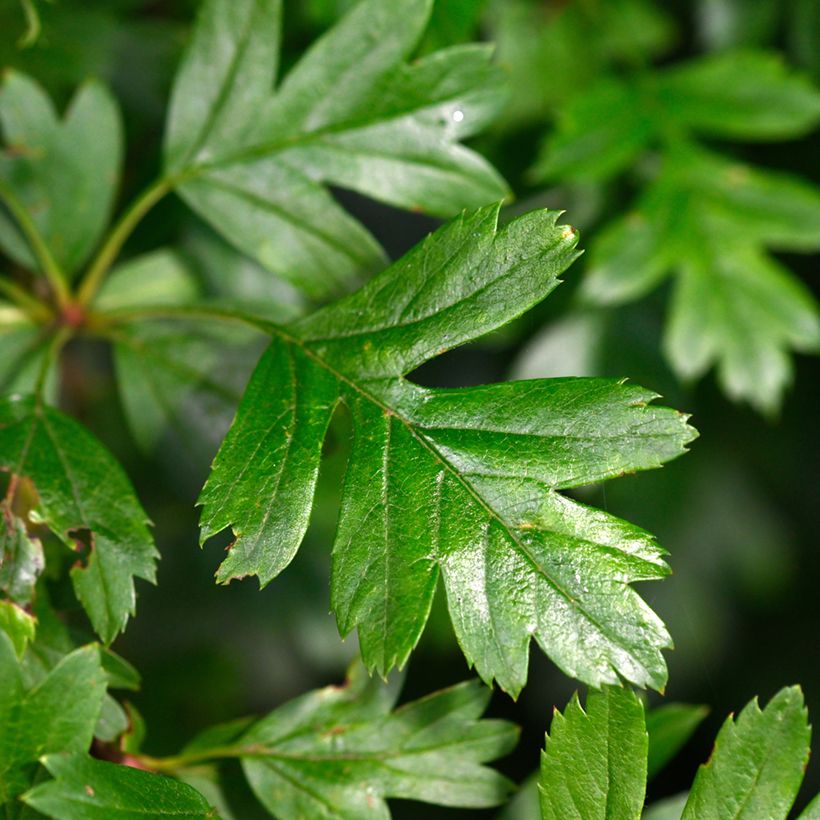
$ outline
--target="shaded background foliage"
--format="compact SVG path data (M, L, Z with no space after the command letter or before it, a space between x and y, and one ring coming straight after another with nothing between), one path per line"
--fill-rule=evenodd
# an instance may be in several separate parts
M668 404L691 411L702 436L687 457L660 470L585 491L585 499L651 531L670 552L674 577L640 589L675 637L667 698L708 704L713 711L679 761L650 785L649 800L686 788L724 716L758 693L766 700L781 684L802 683L810 713L820 715L820 663L817 658L820 507L819 359L797 356L794 382L778 415L767 419L723 396L711 374L696 384L680 384L661 355L661 342L668 286L631 305L589 313L576 308L583 259L556 294L524 318L479 343L451 353L422 368L414 377L423 384L441 386L476 384L525 375L624 375L663 394ZM355 649L352 639L340 644L328 603L329 557L347 441L345 419L330 432L309 539L290 569L259 594L254 580L217 588L211 577L226 544L216 540L198 554L195 499L228 418L224 407L190 406L202 416L186 431L169 430L149 455L136 447L115 389L111 363L103 347L74 342L64 365L66 407L92 429L123 461L154 523L161 555L157 588L140 584L138 616L115 646L144 673L143 689L133 699L151 727L146 749L157 754L171 752L208 724L268 709L301 692L339 678ZM820 80L820 8L811 0L700 0L696 2L485 0L439 0L422 51L477 36L498 42L499 58L513 76L511 101L494 128L473 143L505 174L516 194L515 212L543 204L565 208L587 247L599 227L631 203L635 182L537 185L528 173L561 108L601 76L619 76L635 67L673 65L700 53L763 45ZM197 5L196 0L60 0L39 4L43 28L35 44L21 50L6 32L25 32L21 6L9 0L0 5L0 62L33 74L63 105L78 82L93 74L111 85L124 107L128 149L122 203L149 181L158 161L164 107L173 71ZM232 252L175 199L167 199L148 217L127 247L133 254L180 240L207 293L270 297L270 279ZM491 711L523 725L522 744L501 767L518 781L535 768L552 704L564 704L575 685L534 651L528 685L517 703L496 694ZM467 677L439 593L430 625L409 665L407 699ZM816 133L791 141L722 147L736 158L820 183L820 136ZM433 220L392 210L341 191L335 193L378 237L394 259L436 225ZM344 0L306 0L286 4L285 65L350 4ZM816 256L780 255L781 260L820 296ZM255 360L251 351L244 360L214 365L237 372L238 387ZM256 811L235 776L235 798L244 818ZM805 794L820 789L820 760L810 762ZM281 311L294 309L294 293L280 287L273 300ZM414 806L396 804L395 816L413 816Z

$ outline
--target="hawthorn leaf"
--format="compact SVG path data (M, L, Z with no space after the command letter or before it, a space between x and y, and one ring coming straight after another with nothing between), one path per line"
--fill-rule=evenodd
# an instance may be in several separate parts
M647 772L647 737L642 703L631 690L607 686L601 691L590 690L586 702L586 710L582 709L576 692L563 713L555 711L541 760L541 768L538 783L542 820L590 820L594 818L639 818L644 802Z
M106 681L96 646L90 645L76 650L65 656L43 680L33 687L27 685L10 641L4 632L0 631L0 803L13 799L28 786L37 761L43 754L61 752L85 752L89 746L105 692Z
M125 626L128 618L135 610L134 576L154 582L156 551L147 526L147 519L122 468L94 437L72 419L30 397L7 397L0 400L0 470L31 481L37 494L37 512L45 524L67 547L83 551L83 537L89 538L89 552L84 563L78 562L70 572L74 589L94 628L105 643L110 643Z
M430 13L431 0L400 0L387 4L374 0L363 0L305 53L276 89L281 0L208 0L203 7L174 85L166 135L165 158L167 177L190 206L237 248L317 299L342 291L353 278L384 267L384 254L375 239L332 198L325 185L343 186L393 205L448 216L464 207L484 204L507 194L505 183L485 160L458 142L481 128L503 102L501 75L490 63L490 50L483 46L458 46L406 63L423 32ZM335 92L343 83L345 94Z
M516 694L525 683L529 643L532 636L561 669L592 684L616 683L620 676L639 684L662 688L667 673L660 650L670 644L664 626L627 584L667 574L662 551L647 532L568 499L558 491L662 464L681 453L694 434L681 413L649 405L655 394L612 380L563 379L519 382L453 390L425 389L403 378L426 360L501 326L547 296L576 255L576 231L556 224L556 212L533 212L497 230L497 205L468 213L445 226L357 292L285 328L272 327L273 342L260 361L200 497L203 541L230 526L237 537L216 576L220 582L254 574L264 586L292 560L307 527L325 432L337 402L343 402L352 416L354 433L333 555L331 600L342 635L357 627L364 664L382 674L404 663L424 628L440 574L459 643L483 679Z
M650 710L646 717L646 725L649 739L647 776L650 781L676 755L689 739L708 713L707 707L678 703L669 703Z
M22 799L26 804L48 816L60 818L83 818L87 820L136 820L149 816L153 818L171 817L187 820L218 817L201 794L192 787L173 778L93 758L87 754L50 754L41 760L54 779L38 785L23 795Z
M748 703L736 719L730 716L719 731L711 758L698 771L682 816L682 820L722 820L765 817L774 820L784 820L792 806L802 781L809 754L810 729L802 693L798 687L790 687L777 693L761 711L756 699Z
M700 149L670 151L659 177L645 190L636 211L609 224L594 244L583 294L589 302L614 305L642 296L671 274L676 277L663 346L673 368L681 378L694 379L716 364L724 391L732 398L747 401L763 412L775 411L792 376L791 351L806 352L820 350L820 311L810 291L787 268L767 254L768 248L803 252L820 247L820 192L802 181L735 163Z
M93 81L86 82L75 94L62 121L44 90L33 80L15 71L8 71L0 91L0 121L7 149L0 157L0 180L12 190L38 228L56 261L66 273L73 274L87 260L107 225L117 188L123 149L122 123L116 101L103 86ZM0 221L0 245L15 261L32 270L38 268L32 252L16 225L3 217Z
M250 750L241 765L255 795L275 817L285 820L307 817L340 820L364 820L368 818L390 818L385 799L399 798L467 808L483 808L500 804L512 790L511 782L483 764L509 752L517 741L517 729L506 721L481 719L491 692L477 681L466 682L394 709L398 689L370 679L360 666L354 666L348 683L342 687L329 687L292 700L252 726L237 742Z

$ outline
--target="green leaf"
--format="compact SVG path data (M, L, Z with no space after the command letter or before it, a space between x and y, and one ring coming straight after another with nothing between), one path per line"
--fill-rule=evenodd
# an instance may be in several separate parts
M513 784L483 764L511 751L518 735L511 723L480 719L491 693L477 681L464 683L393 709L398 690L368 679L361 667L355 667L350 680L344 687L329 687L293 700L254 725L239 741L253 751L242 759L242 767L255 794L270 812L281 820L295 820L303 817L354 820L389 817L384 799L400 798L468 808L495 806L509 794Z
M672 272L677 275L664 342L667 355L678 376L689 379L700 376L715 363L724 391L732 398L746 400L765 413L776 409L792 375L790 351L810 351L820 349L820 312L809 290L780 263L766 255L767 248L802 251L820 247L820 192L792 177L756 170L699 149L688 148L669 152L660 176L644 193L637 211L611 223L594 242L584 296L594 303L617 303L640 297Z
M0 399L0 469L32 481L38 497L37 512L46 524L68 547L83 551L82 539L87 535L91 547L84 564L79 562L70 572L74 588L96 631L109 644L123 628L135 608L134 575L153 582L156 551L146 524L146 517L122 469L100 443L78 424L61 413L30 398Z
M724 724L715 742L715 748L709 761L700 767L691 790L683 815L683 820L729 820L733 818L766 818L782 820L786 817L797 795L808 759L810 734L802 693L798 687L782 689L761 712L756 699L749 703L735 720L731 715Z
M586 94L578 97L561 112L556 131L545 144L532 173L534 179L541 181L549 179L570 177L581 180L596 180L605 179L628 168L652 141L657 126L640 87L616 80L607 80L598 84Z
M608 687L599 692L590 690L586 703L586 712L582 709L576 692L562 715L556 709L542 756L539 783L542 820L588 820L592 818L638 818L643 807L646 781L647 736L642 705L634 693L627 689Z
M0 94L0 122L5 138L6 150L0 158L0 179L11 188L27 210L59 265L69 274L81 267L94 248L107 224L117 188L122 154L122 124L116 103L104 87L93 81L86 82L72 99L64 118L60 120L48 96L32 79L13 71L7 72ZM35 270L36 264L30 249L14 225L3 218L0 222L0 245L16 262Z
M459 643L483 679L516 694L524 684L531 637L567 673L594 684L619 681L619 675L641 685L663 687L666 671L660 650L670 643L665 628L628 585L630 581L657 578L667 574L662 551L648 534L602 512L575 503L557 491L659 465L681 453L693 434L681 413L647 406L655 394L611 380L530 381L453 390L423 389L402 378L426 360L499 327L547 295L576 255L576 232L555 224L556 213L535 211L496 230L497 206L462 216L433 235L358 292L286 329L273 329L274 341L259 363L201 496L203 540L230 526L237 538L216 577L222 582L255 573L265 585L292 560L307 527L325 431L338 401L345 403L353 419L354 434L333 556L332 601L342 635L357 627L364 663L383 674L405 661L424 628L440 573Z
M463 207L484 204L506 194L504 182L483 159L457 142L481 128L502 103L500 75L490 64L490 51L482 46L458 46L409 64L405 62L422 34L430 12L430 0L402 0L393 3L365 0L311 47L274 92L278 60L280 0L211 0L205 3L174 86L165 145L166 169L181 196L230 242L269 269L289 279L314 298L340 291L352 277L383 267L384 253L368 232L335 202L323 185L333 183L395 205L449 216Z
M706 135L735 139L775 140L799 136L810 131L820 120L820 95L809 79L791 71L780 54L755 51L728 51L700 58L662 73L658 94L666 111L689 129Z
M650 781L679 751L686 743L708 713L707 707L676 703L669 703L651 710L646 716L646 726L649 738L647 776Z
M98 650L93 645L78 649L63 658L43 681L32 687L27 687L10 641L0 630L0 803L12 799L25 789L37 760L44 754L62 752L84 752L89 747L105 691L105 675L100 665Z
M121 765L94 759L84 754L50 754L42 762L55 779L38 785L21 797L27 804L51 817L60 818L83 818L87 820L108 820L115 817L119 820L172 817L184 820L199 818L213 818L217 816L204 797L193 788L172 778Z

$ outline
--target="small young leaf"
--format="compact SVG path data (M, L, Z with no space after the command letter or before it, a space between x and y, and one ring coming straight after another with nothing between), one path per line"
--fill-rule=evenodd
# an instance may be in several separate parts
M646 782L647 740L642 704L631 690L606 686L602 691L590 691L587 697L586 712L582 709L576 693L562 715L556 709L542 756L539 784L542 820L588 820L592 818L639 818L643 806Z
M802 694L798 686L781 690L761 712L756 699L749 703L736 719L729 717L718 735L710 760L699 768L681 820L726 820L737 818L769 818L773 820L784 820L793 804L802 780L809 753L810 730Z
M0 630L0 803L16 797L30 783L30 775L38 759L44 754L60 752L85 752L89 746L105 692L106 679L100 663L97 647L89 646L76 650L65 656L43 680L33 687L28 687L10 641L4 632Z
M563 670L593 684L618 682L620 675L641 685L663 686L666 672L660 650L670 643L664 626L626 584L667 574L661 551L646 532L562 497L557 491L658 465L682 452L693 433L680 413L648 406L655 394L614 381L590 379L520 382L457 390L427 390L402 378L430 358L501 326L547 295L576 255L576 232L555 224L556 213L533 212L496 231L497 206L462 216L433 235L358 292L274 334L274 341L259 363L201 496L203 540L230 526L237 538L216 577L222 582L255 573L265 585L292 560L308 523L324 434L336 404L344 401L353 417L354 437L333 556L332 603L343 635L357 627L364 663L383 674L405 661L423 630L441 572L458 640L483 679L516 694L525 682L529 644L532 636Z
M50 529L70 548L83 550L82 539L87 532L91 550L84 565L79 563L70 571L74 588L96 631L109 644L123 628L135 608L134 575L153 582L156 553L147 525L146 516L120 466L95 438L67 416L30 398L0 399L0 469L31 480L38 497L37 511Z
M70 275L86 261L106 226L116 193L121 161L123 136L120 115L116 103L104 87L94 82L83 84L70 104L62 122L47 95L34 80L15 72L8 72L0 92L0 122L5 138L6 150L0 157L0 179L11 188L31 216L58 264ZM14 225L3 218L0 222L0 244L16 262L35 270L36 264L30 249Z
M323 184L329 183L347 187L392 204L446 215L502 197L507 188L494 170L475 153L459 145L458 140L479 130L503 100L499 73L489 65L490 53L485 47L461 46L406 64L425 27L430 10L430 0L364 0L309 50L273 92L277 70L280 0L209 0L203 8L174 86L165 146L166 170L183 198L231 243L317 298L339 291L355 275L373 271L385 263L379 244L332 199Z
M360 667L355 667L350 681L343 687L329 687L293 700L252 726L238 741L251 750L241 763L254 793L272 814L281 820L296 820L303 817L348 820L390 817L384 801L391 797L417 800L449 806L480 808L497 805L511 792L512 783L483 764L507 753L514 745L518 734L512 725L504 721L480 719L491 693L478 682L463 683L392 710L398 690L369 679Z
M50 816L60 818L83 818L87 820L141 820L147 816L153 818L173 817L179 820L193 820L218 817L203 796L190 786L172 778L92 758L84 754L49 754L42 762L55 779L38 785L22 796L26 804Z
M10 639L18 656L22 656L28 642L33 640L36 632L36 623L33 617L22 608L10 601L0 600L0 631L4 631Z
M649 738L647 776L650 781L678 752L685 744L709 712L706 707L675 703L669 703L651 710L646 716L646 726Z

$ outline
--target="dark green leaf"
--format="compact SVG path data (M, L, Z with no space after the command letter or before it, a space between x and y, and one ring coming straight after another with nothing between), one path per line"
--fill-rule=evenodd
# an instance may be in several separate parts
M781 690L761 712L756 699L749 703L736 719L729 717L718 735L710 760L699 769L683 813L683 820L732 820L736 818L768 818L772 820L784 820L793 804L802 780L809 753L810 730L802 694L798 686Z
M647 776L650 781L678 752L686 743L708 713L707 707L675 703L669 703L651 710L646 716L646 726L649 738Z
M216 813L193 787L171 778L112 763L94 759L84 754L52 754L44 758L43 763L55 779L41 784L28 792L22 798L28 805L59 820L112 820L136 820L147 817L155 818L172 817L184 820L217 817Z
M539 785L542 820L588 820L592 818L639 818L643 806L646 782L647 738L642 704L631 690L607 686L602 692L590 691L586 703L586 712L582 709L576 693L562 715L556 709L542 756Z
M0 469L31 480L38 496L37 512L49 528L69 547L83 551L83 537L89 537L90 549L84 564L80 562L70 571L75 591L97 632L107 644L125 627L128 617L135 609L134 575L153 582L156 552L146 524L146 517L123 471L111 455L80 425L57 411L30 398L7 398L0 400Z
M648 533L562 496L556 491L659 465L680 453L693 434L681 414L647 405L656 396L642 389L607 380L531 381L456 390L427 390L402 379L427 359L499 327L547 295L576 255L576 232L555 224L555 213L535 211L496 232L497 208L486 208L458 219L435 234L356 293L280 332L261 360L201 496L203 540L230 526L237 538L217 575L221 582L255 573L264 585L292 560L307 526L325 430L337 402L344 401L353 417L354 437L333 556L332 603L343 635L357 626L364 662L382 673L404 663L424 628L440 572L458 640L481 676L516 694L524 684L531 636L565 672L592 683L617 682L619 677L662 688L666 671L660 650L670 642L664 626L626 584L667 574L661 551Z
M16 72L8 72L0 93L0 120L5 138L6 151L0 158L0 179L11 187L38 227L58 264L68 273L74 272L86 261L107 224L117 188L122 150L122 127L116 102L102 86L88 81L75 95L63 120L59 119L50 99L34 81ZM0 222L0 244L13 259L31 269L36 267L31 251L14 225L3 218Z
M518 736L513 725L499 720L480 720L491 692L477 682L464 683L393 710L397 689L369 679L361 668L357 666L348 685L323 689L291 701L254 725L239 741L252 751L241 763L255 794L275 817L285 820L307 817L358 820L389 817L384 800L393 797L468 808L498 805L511 790L510 782L483 764L509 752Z
M100 665L98 651L94 645L81 648L64 657L42 681L33 687L27 686L11 644L4 632L0 631L0 803L15 797L29 784L31 772L38 759L44 754L67 751L84 752L89 747L105 691L105 675Z
M422 35L430 10L430 0L403 0L387 4L374 0L364 0L306 53L274 92L278 60L280 0L209 0L204 6L175 83L166 140L166 170L187 202L238 248L316 297L339 291L352 276L381 268L385 259L377 242L333 200L323 185L330 182L396 205L448 216L463 207L483 204L507 193L503 181L483 159L457 142L482 127L502 101L500 76L489 64L490 52L482 46L462 46L436 53L409 66L405 61Z

